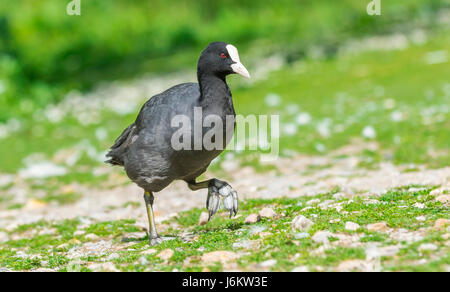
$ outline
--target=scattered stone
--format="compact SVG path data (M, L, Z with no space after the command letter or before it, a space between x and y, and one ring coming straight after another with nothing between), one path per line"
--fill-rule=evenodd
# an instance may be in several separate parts
M367 225L367 229L370 231L377 232L384 232L388 231L388 227L386 223L384 222L380 222L376 223Z
M345 193L340 192L333 194L333 196L332 197L336 200L341 200L345 198L347 196L344 194Z
M390 238L400 242L405 241L409 243L417 242L423 240L423 232L419 230L420 231L410 231L406 229L400 228L401 229L396 229L391 232L390 234Z
M100 240L102 241L94 242L88 242L80 246L76 246L72 248L68 251L66 256L70 259L78 258L88 256L101 256L107 253L111 252L112 246L112 242L110 241Z
M9 238L8 234L4 232L0 232L0 243L1 243L5 242L9 240Z
M364 128L362 132L362 136L369 139L374 139L376 137L376 133L375 129L371 126L369 125Z
M145 238L147 236L147 232L134 232L132 233L128 233L126 237L121 240L124 241L129 241L134 239L138 239Z
M147 265L149 262L145 256L141 256L139 259L139 263L142 265Z
M19 170L19 175L24 178L44 178L64 175L67 173L67 169L64 167L56 165L50 162L38 162L40 163L35 163L30 165L25 169L23 169Z
M342 214L344 214L344 212L341 213L341 212L343 208L341 204L338 205L334 207L336 211Z
M239 256L239 255L233 252L229 251L212 251L214 252L207 253L202 255L201 260L202 262L206 263L210 263L219 262L224 263L235 260L240 257Z
M450 225L450 220L443 218L439 218L441 219L437 219L434 224L434 228L438 230L442 230L443 229L448 225Z
M168 260L173 256L174 252L174 251L170 249L166 249L162 251L156 256L159 258L163 260Z
M79 217L79 219L82 225L79 225L84 227L82 228L86 228L88 227L92 224L92 220L90 218L84 217Z
M80 244L81 242L81 241L75 238L70 239L67 243L72 244Z
M251 235L263 232L264 231L268 228L267 227L259 225L254 225L256 226L252 226L249 231L250 235Z
M241 241L240 241L233 243L232 247L235 249L242 248L248 249L252 248L256 248L258 244L258 242L257 241L247 240L243 240Z
M198 224L201 225L205 225L208 221L209 216L207 212L202 212L199 218Z
M313 207L309 206L304 208L300 211L304 212L308 210L313 209Z
M340 222L342 220L339 218L335 218L337 219L333 219L329 220L329 223L332 224Z
M293 229L297 230L304 231L308 230L314 223L303 215L299 215L294 218L291 224Z
M299 239L308 238L310 236L309 233L305 232L300 232L295 234L294 233L294 237L295 239Z
M425 244L421 244L418 248L419 251L433 251L438 249L438 248L435 244L429 243L423 243Z
M375 263L361 260L347 260L345 261L340 263L336 270L339 272L348 272L353 271L368 272L372 272L379 271L380 267L377 265Z
M46 206L47 204L45 202L35 199L29 199L24 207L25 210L34 210L42 208Z
M39 234L37 235L49 235L57 233L57 230L54 228L49 228L45 227L37 233Z
M115 264L110 262L107 262L103 263L95 263L88 266L89 269L95 272L101 271L104 272L117 272L121 271L117 269Z
M361 235L359 234L349 234L337 233L332 235L338 239L339 240L334 241L332 244L336 246L347 247L358 247L360 244L359 239L360 241Z
M260 221L261 220L261 216L258 214L250 214L250 215L246 217L244 223L248 224L252 224Z
M34 272L54 272L57 270L55 269L47 268L43 267L45 268L39 268L31 271Z
M360 225L356 223L352 222L348 221L350 222L346 222L345 227L346 230L354 231L360 228Z
M146 255L150 255L156 253L157 251L156 249L150 248L152 249L143 250L145 251L141 252L141 254Z
M307 266L301 266L297 267L290 271L293 272L309 272L309 270Z
M323 244L325 245L321 245L317 248L310 251L310 255L312 256L321 257L325 257L325 251L331 248L331 245L327 244Z
M380 202L380 201L373 199L366 199L368 200L364 200L364 202L366 206L369 205L379 204Z
M442 203L442 204L446 204L450 203L450 195L441 195L437 197L436 200Z
M109 255L106 257L106 260L111 260L118 259L120 257L118 253L113 253Z
M263 262L259 263L259 266L267 268L267 267L271 267L275 265L277 262L277 260L273 259L269 259L271 260L267 260Z
M273 218L276 214L272 208L269 208L267 207L260 210L259 214L261 217L268 218Z
M12 175L0 175L0 187L5 187L14 182L14 176Z
M332 236L333 235L331 232L327 231L318 231L312 236L312 240L318 243L328 244L329 242L328 238Z
M85 235L85 239L90 240L98 240L99 238L100 237L92 233L89 234Z
M410 187L408 190L408 192L420 192L426 190L426 188L422 188Z
M325 200L325 201L319 204L318 205L319 208L324 209L328 209L330 204L334 203L334 201L332 200Z
M29 257L29 255L22 251L17 251L15 255L13 256L19 258L24 258L24 259Z
M416 219L418 221L425 221L426 219L426 217L422 215L423 216L417 216Z
M399 246L394 246L378 247L375 245L369 245L366 249L365 251L367 260L375 259L379 258L383 256L390 257L396 255L399 251Z
M83 230L79 230L75 231L73 235L76 236L80 236L85 234L85 231Z
M69 194L74 193L74 189L73 185L64 185L66 186L62 186L60 189L60 192L63 194Z
M418 202L416 203L412 206L420 209L424 209L425 208L425 204L424 203L420 203Z
M313 199L308 201L307 200L306 205L311 206L311 205L320 203L320 199Z
M430 195L435 196L443 195L444 193L447 189L445 188L438 188L434 190L433 190L429 193Z

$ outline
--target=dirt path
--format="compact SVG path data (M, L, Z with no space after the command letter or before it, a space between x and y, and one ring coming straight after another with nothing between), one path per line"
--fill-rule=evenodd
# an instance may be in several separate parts
M450 167L438 169L426 169L420 166L415 166L415 171L406 171L409 166L398 166L388 163L381 163L377 169L371 170L358 167L358 158L354 155L362 149L376 145L357 144L348 146L325 156L297 156L289 158L279 158L274 164L278 170L262 173L258 173L249 167L241 167L236 161L230 160L222 162L221 167L230 176L225 178L238 192L241 200L252 198L262 198L311 196L338 188L344 193L351 194L380 194L391 188L410 185L423 185L432 186L439 185L445 188L450 188ZM10 231L19 225L34 222L42 219L47 220L57 220L78 217L86 217L99 221L126 219L137 219L137 225L146 226L145 215L145 209L142 203L142 190L131 183L127 183L121 186L108 189L92 188L83 185L75 184L70 185L74 192L82 194L81 198L75 203L67 205L49 204L43 204L32 199L28 201L24 208L12 210L0 210L0 227ZM207 189L195 192L189 190L184 182L176 181L166 189L156 195L155 208L158 222L168 219L176 213L194 208L205 208ZM107 166L102 166L103 170L111 173L110 180L127 182L127 178L123 173ZM336 155L349 155L345 158L335 159ZM17 192L26 192L18 187Z

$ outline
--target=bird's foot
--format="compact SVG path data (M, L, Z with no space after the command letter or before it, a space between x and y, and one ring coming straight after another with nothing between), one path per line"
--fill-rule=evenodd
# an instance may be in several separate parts
M207 207L209 212L209 216L208 220L220 209L221 201L222 197L224 206L230 213L230 218L233 214L236 215L238 211L238 197L237 193L228 183L215 179L212 183L208 188Z
M164 241L163 240L161 237L157 236L149 236L150 245L153 246L155 246L160 244Z

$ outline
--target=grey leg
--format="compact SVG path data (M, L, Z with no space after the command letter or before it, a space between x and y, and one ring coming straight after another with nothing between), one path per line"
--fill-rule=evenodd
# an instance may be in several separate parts
M147 212L149 224L149 230L148 232L150 243L152 246L162 243L162 239L158 236L156 229L153 211L153 207L154 197L152 193L150 192L145 191L144 196Z
M207 199L206 206L209 212L209 216L208 220L220 209L221 197L223 197L224 206L230 213L230 217L238 212L238 198L237 193L227 182L221 181L217 179L206 180L208 181L199 182L191 181L187 183L191 190L197 190L205 188L208 188L208 195Z

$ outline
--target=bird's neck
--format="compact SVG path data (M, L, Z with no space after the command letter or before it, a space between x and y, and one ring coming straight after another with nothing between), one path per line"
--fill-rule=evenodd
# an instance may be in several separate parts
M234 111L233 107L232 98L231 92L226 82L225 76L222 77L209 74L199 74L198 78L200 89L201 96L200 97L200 104L205 107L217 107Z

